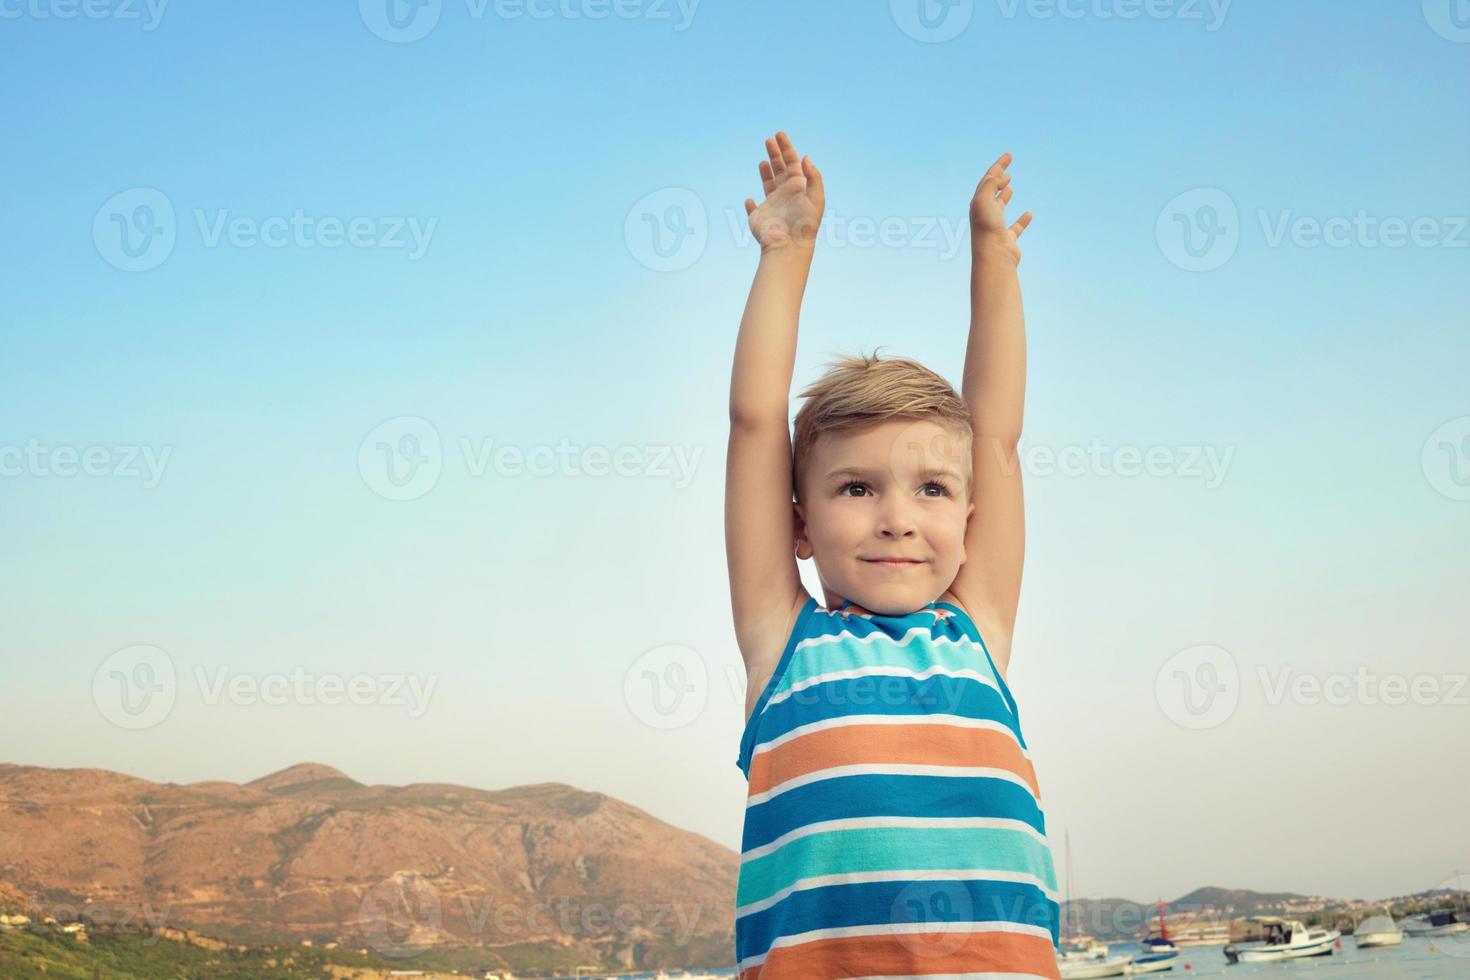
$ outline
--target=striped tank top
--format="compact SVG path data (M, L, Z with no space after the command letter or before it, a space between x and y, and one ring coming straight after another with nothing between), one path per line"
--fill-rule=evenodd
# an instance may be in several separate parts
M745 728L737 762L748 781L736 902L735 940L740 980L815 980L880 977L1059 977L1056 955L1059 924L1057 885L1037 783L1013 699L971 618L955 604L937 601L904 616L826 608L809 597Z

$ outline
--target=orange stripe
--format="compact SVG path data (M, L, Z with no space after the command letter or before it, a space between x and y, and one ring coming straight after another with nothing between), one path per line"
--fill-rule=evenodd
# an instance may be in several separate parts
M911 975L982 972L1027 973L1060 980L1053 946L1048 938L1005 932L940 932L902 935L858 936L818 940L772 950L762 964L746 969L739 980L828 980L877 975Z
M754 796L790 779L833 766L872 764L901 764L951 766L985 766L1005 769L1025 780L1039 800L1039 789L1033 766L1010 734L987 729L968 728L943 723L851 725L807 733L752 757L748 793Z

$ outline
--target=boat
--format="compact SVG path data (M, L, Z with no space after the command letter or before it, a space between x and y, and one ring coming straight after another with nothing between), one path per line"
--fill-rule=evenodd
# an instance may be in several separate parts
M1092 980L1125 975L1131 963L1130 957L1099 957L1087 956L1073 959L1062 958L1058 959L1058 967L1062 980Z
M1165 915L1165 903L1160 899L1158 903L1159 923L1157 936L1151 934L1139 941L1140 951L1132 956L1129 972L1134 975L1171 970L1179 954L1178 948L1171 939Z
M1112 957L1108 955L1108 945L1076 930L1074 920L1078 911L1074 903L1070 836L1069 831L1064 834L1065 843L1066 913L1060 925L1062 942L1057 957L1057 964L1062 980L1090 980L1123 975L1130 963L1129 956Z
M1065 942L1060 951L1061 958L1067 960L1092 960L1105 958L1108 952L1108 945L1097 941L1090 936L1078 935Z
M1470 925L1460 919L1457 911L1452 909L1433 910L1420 917L1423 921L1423 926L1417 931L1409 934L1425 936L1430 938L1465 934L1470 931Z
M1073 893L1073 876L1069 830L1064 832L1066 892L1065 897L1065 914L1060 924L1060 942L1058 956L1058 963L1096 962L1106 959L1107 946L1077 929L1076 919L1078 912ZM1099 974L1106 977L1113 974Z
M1265 926L1266 937L1263 943L1243 946L1227 945L1223 951L1229 963L1244 962L1269 962L1331 954L1341 933L1336 929L1315 928L1309 929L1298 920L1289 920L1274 916L1257 916L1246 919Z
M1389 914L1366 918L1356 925L1353 933L1356 947L1360 949L1367 948L1397 946L1402 944L1404 932Z

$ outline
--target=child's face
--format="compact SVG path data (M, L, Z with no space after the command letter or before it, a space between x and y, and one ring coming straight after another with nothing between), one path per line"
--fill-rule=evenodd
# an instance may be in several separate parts
M812 448L803 483L803 502L796 505L797 556L814 559L824 588L872 612L887 614L909 613L936 599L951 585L966 558L964 543L967 521L974 508L968 494L969 442L963 434L929 420L892 419L862 431L823 434ZM884 558L914 559L907 564L880 564Z

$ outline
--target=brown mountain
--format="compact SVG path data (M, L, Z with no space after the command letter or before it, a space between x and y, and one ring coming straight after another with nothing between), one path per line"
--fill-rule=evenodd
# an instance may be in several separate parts
M143 926L185 927L238 942L335 941L402 957L422 947L473 946L501 952L506 962L592 958L628 965L698 963L713 965L733 957L732 931L738 855L700 835L676 828L611 797L552 782L491 791L442 784L366 786L325 765L301 764L248 783L160 784L98 769L59 770L0 764L0 894L22 895L33 910Z

